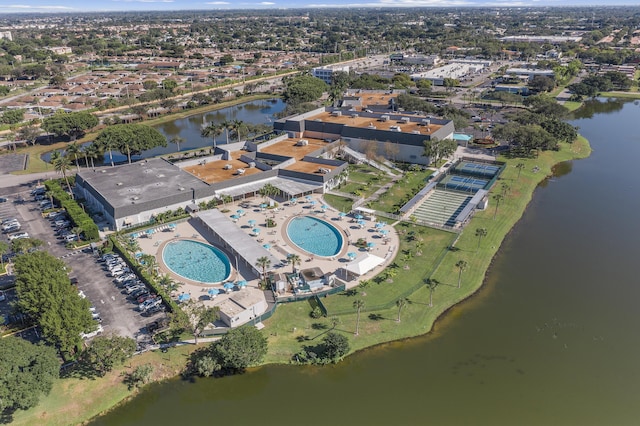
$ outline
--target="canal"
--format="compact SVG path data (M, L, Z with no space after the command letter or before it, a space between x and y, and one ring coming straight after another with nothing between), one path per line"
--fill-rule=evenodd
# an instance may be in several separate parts
M184 140L180 145L180 152L200 148L211 148L213 138L201 136L201 129L208 124L236 120L253 124L267 124L271 125L276 114L284 110L286 105L280 98L261 100L244 103L214 111L194 115L184 118L171 121L155 126L168 140L178 136ZM166 147L158 147L144 152L138 156L131 156L133 161L177 152L177 146L169 142ZM115 163L123 163L127 161L127 156L114 150L113 157ZM223 134L216 138L218 144L224 144L227 137ZM50 162L51 151L42 155L43 161ZM106 153L103 164L109 164L108 152ZM235 141L230 138L230 142Z
M153 385L128 403L91 423L97 425L229 424L303 425L626 425L637 424L640 414L638 399L640 387L640 343L636 326L640 321L640 291L636 271L640 225L636 215L640 209L638 166L640 143L636 125L640 112L638 102L592 102L572 121L591 142L594 150L591 158L558 165L555 176L548 179L537 190L523 218L506 239L479 294L449 312L430 335L357 353L338 365L325 367L270 366L252 370L242 375L220 379L175 380Z

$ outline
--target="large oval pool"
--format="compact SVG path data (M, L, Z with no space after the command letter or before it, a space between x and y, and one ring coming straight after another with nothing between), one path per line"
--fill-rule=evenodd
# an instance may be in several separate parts
M190 240L178 240L167 243L164 248L162 254L163 261L168 268L176 274L190 280L208 284L219 283L228 279L231 272L231 265L228 257L220 250L208 244Z
M341 250L343 246L343 237L339 230L330 224L317 218L309 216L300 216L292 219L288 225L286 231L289 238L295 245L305 251L315 255L328 257L337 255Z

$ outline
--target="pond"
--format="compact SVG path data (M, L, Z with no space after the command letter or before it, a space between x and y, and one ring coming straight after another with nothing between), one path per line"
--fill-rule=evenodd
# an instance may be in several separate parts
M640 156L640 141L637 130L640 107L632 102L619 102L615 108L609 103L590 105L572 121L591 142L595 152L590 158L560 165L555 175L538 188L525 215L504 242L488 274L485 285L478 295L452 309L429 336L382 346L356 354L338 365L325 367L271 366L252 370L242 375L220 379L174 380L151 386L127 403L94 421L93 425L153 425L179 423L205 424L324 425L328 423L365 425L470 425L636 425L640 416L638 397L640 342L636 326L640 323L640 287L637 283L637 241L640 236L637 160Z
M179 136L186 141L180 145L180 152L200 148L208 148L212 146L212 138L201 137L201 129L205 123L220 123L224 121L237 120L253 124L271 124L275 118L275 114L283 111L286 105L281 99L276 98L249 102L222 109L171 121L155 126L168 140ZM138 156L132 156L133 161L176 152L178 147L174 144L168 142L167 147L159 147L145 152ZM115 163L122 163L127 161L127 156L114 150L113 157ZM216 138L218 144L226 143L226 136L222 134ZM46 162L50 162L51 152L47 152L40 157ZM109 164L109 157L107 152L103 164Z

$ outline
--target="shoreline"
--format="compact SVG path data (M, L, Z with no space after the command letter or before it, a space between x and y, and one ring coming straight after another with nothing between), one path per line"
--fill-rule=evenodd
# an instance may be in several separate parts
M409 331L406 335L383 340L380 334L374 343L361 346L355 345L363 340L356 340L348 357L365 351L396 344L402 344L410 340L431 335L435 332L438 325L450 318L451 310L476 297L485 286L487 277L492 268L496 255L500 250L504 241L517 226L541 182L553 176L553 169L562 162L587 158L591 152L590 142L580 135L571 145L565 145L559 152L544 152L536 159L507 159L507 168L503 176L516 174L514 164L518 162L527 162L527 169L522 174L530 179L526 183L526 190L518 194L516 209L504 217L503 222L494 235L485 238L484 245L492 244L491 249L487 251L478 264L476 274L478 278L465 287L464 291L446 300L446 304L437 309L430 310L421 332L413 333ZM74 386L69 384L69 380L88 381L80 379L64 379L57 382L49 396L45 397L38 406L26 412L17 412L17 424L28 424L36 419L42 420L47 418L55 424L64 424L70 420L66 413L73 405L92 406L90 401L77 401L78 393ZM133 391L122 391L122 385L119 381L111 396L103 399L118 399L107 406L98 407L98 411L87 413L71 421L85 424L131 400L148 385ZM493 215L493 206L483 211L477 212L462 234L455 248L472 253L476 253L477 240L473 234L473 229L479 225L488 226L487 222ZM458 256L449 251L432 275L438 277L452 275L451 264ZM109 380L114 381L133 364L141 362L148 357L162 357L162 354L144 354L137 360L129 361L127 366L120 367L107 375ZM290 358L286 355L281 355L263 363L255 368L273 365L290 364ZM173 369L174 375L160 377L148 384L157 384L179 376L180 372ZM63 403L50 406L46 403L63 397ZM540 169L539 173L529 171L534 163ZM70 395L76 395L76 402L68 403L73 400ZM426 292L423 287L414 293ZM399 327L411 322L404 320ZM435 298L443 296L435 292ZM101 382L102 378L93 382ZM86 393L80 393L87 398ZM276 350L276 346L269 349Z

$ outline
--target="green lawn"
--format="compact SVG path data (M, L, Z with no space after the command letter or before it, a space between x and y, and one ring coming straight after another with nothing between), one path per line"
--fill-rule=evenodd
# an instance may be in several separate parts
M422 189L424 188L427 178L434 172L431 170L423 171L409 171L384 194L371 204L371 208L377 210L390 213L397 213L399 209Z
M576 110L582 106L583 104L582 102L568 101L566 101L563 105L571 112Z
M122 383L124 373L131 371L137 366L148 363L154 366L154 380L158 381L173 377L183 370L189 354L195 349L195 345L186 345L171 349L165 353L158 351L148 352L132 358L122 367L116 369L103 377L93 379L73 378L60 379L55 382L52 390L48 396L42 397L38 406L29 410L16 413L13 424L18 425L28 425L45 424L50 426L80 424L112 408L136 392L128 390L127 386Z
M600 93L600 96L605 97L619 98L623 98L640 99L640 92L619 92L615 91L617 92L604 92Z
M339 211L347 213L351 211L353 204L353 200L343 197L335 195L329 194L324 194L323 197L326 202L332 207Z
M451 307L467 298L480 288L490 264L506 235L521 217L539 182L551 173L552 166L563 161L587 157L591 151L588 141L580 136L577 141L570 145L563 144L560 151L542 152L538 158L526 159L514 159L500 158L508 164L499 180L511 186L494 219L495 205L492 199L488 209L477 213L466 227L452 250L446 249L452 235L441 231L404 224L397 228L399 232L424 229L422 256L415 256L407 262L411 268L405 271L402 252L395 260L401 266L391 282L370 283L359 296L332 295L322 300L330 312L342 312L337 330L342 332L349 338L352 352L377 344L420 335L430 331L436 319ZM286 363L304 346L313 346L320 343L323 334L331 327L330 318L311 319L310 314L312 307L309 302L299 302L293 304L279 305L273 317L266 321L270 348L265 363ZM397 310L393 305L396 299L406 290L411 290L414 285L418 289L407 297L410 302L403 312L401 323L396 322ZM366 302L365 311L361 313L359 337L354 335L356 319L353 303L358 297ZM429 307L429 290L422 283L429 275L440 283L433 295L433 306ZM459 271L455 264L460 260L465 260L468 264L462 275L461 288L457 288ZM401 244L401 250L411 249L414 253L416 241L408 242L404 233ZM487 236L482 239L480 245L475 233L477 228L486 228ZM521 162L526 164L519 177L515 166ZM373 312L368 310L380 305L387 307ZM502 190L499 183L493 192ZM537 165L539 172L533 171Z

